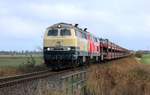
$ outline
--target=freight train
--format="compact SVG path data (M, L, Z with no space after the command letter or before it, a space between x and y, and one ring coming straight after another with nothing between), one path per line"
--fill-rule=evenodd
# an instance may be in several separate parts
M105 60L110 60L119 58L123 57L128 56L130 52L126 49L119 46L114 43L113 43L107 39L103 39L95 36L91 33L87 31L87 28L83 29L79 28L77 23L74 25L66 23L57 23L47 28L44 37L44 41L43 50L44 58L44 62L47 66L52 68L53 69L57 69L70 67L74 67L82 65L90 64L95 62L100 63Z

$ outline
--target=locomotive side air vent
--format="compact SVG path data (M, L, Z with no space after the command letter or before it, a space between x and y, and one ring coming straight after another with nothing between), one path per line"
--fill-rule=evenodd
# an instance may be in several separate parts
M75 27L78 27L78 24L75 24Z

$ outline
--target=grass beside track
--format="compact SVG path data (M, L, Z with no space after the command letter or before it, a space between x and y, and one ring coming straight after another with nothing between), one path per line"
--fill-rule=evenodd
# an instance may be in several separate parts
M139 62L133 57L127 57L129 58L125 58L117 60L116 60L109 62L106 64L101 64L93 66L90 66L89 71L87 82L87 89L88 93L91 93L88 95L150 95L150 65L146 64L139 64Z
M13 75L27 73L37 71L45 69L46 67L43 63L43 59L41 55L26 55L28 56L24 55L14 55L16 56L8 55L0 55L0 77L5 76L11 76Z
M148 64L150 64L150 54L143 54L141 59L141 63Z

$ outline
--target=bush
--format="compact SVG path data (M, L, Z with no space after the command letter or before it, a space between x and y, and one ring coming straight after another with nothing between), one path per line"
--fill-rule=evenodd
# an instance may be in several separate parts
M35 66L36 62L32 55L31 54L29 58L28 56L27 63L27 65L28 67L33 68Z
M30 57L26 57L28 58L24 61L26 62L24 62L19 66L19 70L23 72L28 72L32 71L35 66L36 62L32 55L28 56Z
M140 58L142 58L142 53L138 52L136 52L135 57Z
M39 71L43 70L48 69L44 64L36 65L36 63L37 63L35 59L31 54L28 58L27 56L27 60L26 58L25 62L22 63L19 67L19 71L21 71L23 73L27 73L32 72Z

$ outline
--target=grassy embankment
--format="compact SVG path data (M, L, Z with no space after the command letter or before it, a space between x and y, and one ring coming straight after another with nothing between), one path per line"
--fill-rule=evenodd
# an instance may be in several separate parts
M89 71L87 83L87 90L88 94L86 95L150 95L150 65L148 64L139 64L139 63L133 56L131 57L122 59L109 62L107 63L109 64L101 64L93 66L90 66Z
M20 55L15 56L7 55L8 56L4 55L0 55L0 77L4 76L8 76L13 75L25 73L36 71L47 68L41 63L43 63L43 59L42 56L32 55L34 56L28 55L29 56L22 55L18 56Z

